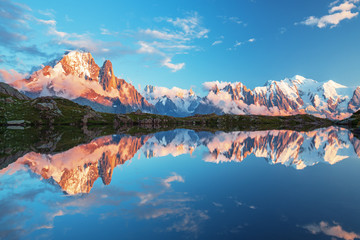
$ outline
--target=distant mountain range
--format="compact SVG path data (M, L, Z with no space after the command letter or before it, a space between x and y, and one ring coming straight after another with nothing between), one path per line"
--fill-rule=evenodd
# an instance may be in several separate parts
M192 90L181 89L176 87L171 89L149 85L140 94L133 85L115 76L111 62L107 59L100 68L89 52L75 51L69 51L60 58L47 63L44 67L32 73L28 78L15 81L10 84L32 98L40 96L61 96L83 105L88 105L98 111L114 113L123 113L139 110L146 112L175 116L184 116L213 113L222 114L286 115L306 114L334 119L343 119L360 109L360 86L349 87L344 86L333 81L319 82L299 76L278 81L269 81L263 86L250 89L240 82L231 83L227 82L207 82L202 85L209 93L204 97L197 96Z

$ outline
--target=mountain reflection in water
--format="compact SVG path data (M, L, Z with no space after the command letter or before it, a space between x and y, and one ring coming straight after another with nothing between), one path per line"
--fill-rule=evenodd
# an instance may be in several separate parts
M205 132L182 129L135 136L123 134L111 135L96 138L90 137L69 136L68 131L65 139L61 138L62 134L58 132L46 143L45 139L25 148L20 148L18 143L9 143L0 160L3 164L0 173L0 239L96 239L103 238L144 239L320 239L360 239L360 191L360 160L360 141L350 131L340 128L330 127L306 132L279 130L244 132ZM5 154L12 149L15 154Z
M202 146L206 147L202 159L207 162L217 163L230 161L241 162L252 154L257 157L265 158L269 164L280 164L293 167L299 170L323 162L331 165L350 157L360 156L360 140L354 137L350 131L340 128L330 127L307 132L299 132L287 130L276 130L245 132L218 132L214 133L206 132L196 132L192 130L180 129L152 134L143 136L115 135L106 136L95 139L89 143L76 146L69 150L60 153L44 154L33 152L28 153L6 168L1 170L0 173L11 173L23 169L28 169L45 179L50 179L54 181L68 194L89 193L95 181L100 177L105 185L110 184L114 168L118 165L123 164L134 157L138 152L142 152L146 158L161 157L169 155L176 157L185 154L191 154L198 148Z

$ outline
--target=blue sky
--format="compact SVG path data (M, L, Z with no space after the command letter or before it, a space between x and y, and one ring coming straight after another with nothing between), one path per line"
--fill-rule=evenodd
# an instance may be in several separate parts
M21 73L28 73L32 68L48 61L61 54L68 49L85 49L91 52L100 67L105 59L110 59L113 63L115 74L130 82L137 88L142 88L147 84L169 87L193 88L196 92L201 93L203 82L216 80L233 82L240 81L250 88L264 84L268 79L278 80L298 74L319 81L333 80L346 85L358 85L360 73L360 20L358 14L360 10L360 0L280 0L196 1L192 0L176 1L77 1L13 1L0 0L0 69L15 73L11 69Z

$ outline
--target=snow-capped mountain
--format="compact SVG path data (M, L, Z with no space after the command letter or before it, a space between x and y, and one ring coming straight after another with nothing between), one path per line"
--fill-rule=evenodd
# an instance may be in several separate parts
M268 81L264 86L254 88L252 91L240 82L231 83L225 82L207 82L203 85L209 92L207 96L203 98L194 113L213 113L222 114L226 113L231 114L250 114L273 115L278 115L311 114L320 117L325 117L333 119L342 119L349 116L360 108L360 87L346 87L331 80L326 82L318 82L298 75L290 79L289 78L279 81Z
M163 87L157 87L148 85L144 88L143 95L149 103L153 104L159 114L182 117L183 116L188 116L192 114L198 106L200 102L201 98L194 93L192 89L188 90L175 87L170 89Z
M280 81L269 80L263 87L255 87L252 91L240 82L206 82L202 85L208 92L207 96L201 98L192 91L175 87L171 89L162 87L147 85L144 90L142 95L129 83L115 76L111 61L106 60L100 68L90 53L81 51L69 51L63 56L48 63L40 69L32 73L28 78L15 81L9 84L31 97L46 96L59 96L67 98L83 105L88 105L98 111L114 113L130 112L139 109L145 112L150 112L179 117L197 114L207 114L211 113L224 114L287 115L302 114L307 114L334 119L343 119L360 109L360 87L347 87L330 80L326 82L320 82L297 75Z
M90 52L76 51L69 51L63 56L48 63L47 65L31 74L28 78L15 81L10 84L32 97L45 96L61 96L72 100L83 105L88 105L99 111L118 113L130 112L138 109L149 112L153 111L153 106L147 102L143 96L130 84L123 79L117 78L114 74L112 63L107 59L101 68L96 63Z

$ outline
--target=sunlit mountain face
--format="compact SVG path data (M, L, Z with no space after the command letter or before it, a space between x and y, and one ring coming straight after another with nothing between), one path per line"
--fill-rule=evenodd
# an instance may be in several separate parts
M331 127L305 132L278 130L243 132L210 132L181 129L135 136L125 134L109 135L97 138L61 151L26 151L15 160L0 171L0 238L32 239L99 238L99 231L103 237L109 238L117 234L138 238L159 239L229 239L237 238L262 239L272 234L278 239L284 237L298 239L356 239L360 238L360 229L358 225L360 195L358 190L360 186L359 172L360 168L360 140L349 131L342 128Z
M267 81L264 85L249 89L241 82L222 82L216 81L203 83L203 87L208 93L204 96L199 96L191 89L182 89L175 86L171 89L159 86L147 85L141 93L129 82L115 76L113 66L110 60L105 60L100 68L90 52L75 50L66 52L62 56L45 64L39 69L31 73L25 79L17 79L7 82L32 98L42 96L58 96L66 98L81 104L90 106L97 111L115 113L131 112L136 110L178 117L209 113L224 114L257 115L284 115L307 114L330 119L343 119L360 109L360 87L356 85L352 86L346 86L331 80L325 82L321 82L298 75L278 81L272 80Z
M214 133L206 132L196 132L192 130L180 129L143 136L114 135L97 138L88 143L74 147L64 152L49 154L43 154L35 152L28 153L21 157L7 168L0 170L4 174L27 169L45 179L50 180L59 185L64 192L71 195L90 192L96 180L100 177L104 185L110 184L115 167L122 164L131 159L138 153L148 158L155 158L169 156L176 157L181 155L190 156L199 149L204 149L201 159L207 162L215 163L234 162L241 162L252 155L258 158L263 158L270 164L280 164L300 170L320 163L335 164L347 158L360 156L360 142L350 131L340 128L331 127L307 132L300 132L288 130L277 130L246 132L218 132Z

